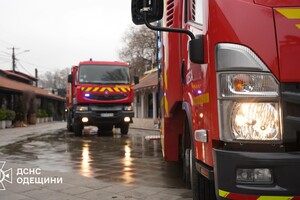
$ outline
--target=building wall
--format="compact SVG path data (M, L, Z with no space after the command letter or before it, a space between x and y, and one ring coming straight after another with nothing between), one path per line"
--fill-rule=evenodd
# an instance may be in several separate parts
M151 118L156 119L157 117L157 109L158 109L156 101L156 87L149 89L145 89L137 91L135 91L134 107L135 115L136 118Z

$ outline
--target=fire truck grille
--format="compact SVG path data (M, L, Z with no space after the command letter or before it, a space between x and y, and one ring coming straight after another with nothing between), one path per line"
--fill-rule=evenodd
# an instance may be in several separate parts
M293 144L295 144L296 150L300 150L300 83L285 83L281 85L282 102L283 118L283 129L284 133L283 135L284 139L284 143Z
M88 97L89 99L98 100L118 100L123 99L129 96L126 94L112 94L108 95L100 94L93 94Z

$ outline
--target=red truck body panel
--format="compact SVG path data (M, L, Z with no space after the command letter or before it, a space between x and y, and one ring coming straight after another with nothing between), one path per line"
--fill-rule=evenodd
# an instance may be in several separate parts
M274 10L275 20L277 39L278 53L279 57L280 75L280 80L284 82L300 82L300 75L299 77L300 69L300 59L299 55L300 49L300 7L294 7L290 8L285 7L281 8L275 8Z
M254 0L255 3L271 7L279 7L284 6L282 7L295 6L299 6L299 1L297 0L287 0L283 1L273 0Z
M250 49L263 63L281 86L289 83L296 84L294 92L299 92L300 78L300 0L294 0L279 1L275 0L203 0L203 25L189 20L189 13L185 13L190 7L185 3L193 1L165 1L165 9L162 23L163 27L188 29L195 35L203 35L204 41L204 64L197 64L190 61L188 53L189 49L188 45L189 39L187 35L168 32L161 32L162 49L163 54L162 59L161 88L163 95L161 104L163 116L162 123L162 144L164 158L168 161L175 161L180 159L181 138L186 136L183 135L186 124L186 119L191 119L191 133L197 130L207 130L208 142L194 141L196 161L214 169L217 165L214 150L225 144L220 140L218 100L218 88L216 62L216 46L221 43L241 45ZM278 191L270 189L270 192L262 192L255 188L248 189L243 188L238 192L234 192L227 198L240 197L257 199L261 196L275 195L282 196ZM220 184L216 191L220 197L226 198L226 189L222 190L224 186ZM284 182L279 183L284 189L294 191L296 189ZM258 155L256 162L268 163L265 155ZM280 161L285 162L284 154L280 154ZM248 161L256 154L252 154L244 159ZM295 163L299 163L299 157L294 156ZM275 163L274 172L280 168ZM286 102L284 102L281 109L286 109ZM293 104L292 108L300 108ZM236 184L234 179L231 184ZM275 155L271 153L267 156ZM252 167L256 166L252 162ZM251 195L247 194L250 190ZM300 195L299 193L293 195Z

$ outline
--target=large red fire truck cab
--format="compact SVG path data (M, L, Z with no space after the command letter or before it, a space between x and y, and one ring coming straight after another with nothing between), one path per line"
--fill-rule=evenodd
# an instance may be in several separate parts
M135 24L145 24L151 29L158 31L159 64L161 68L160 81L161 110L162 116L161 139L164 158L169 161L182 161L185 181L192 187L194 199L208 200L213 199L300 199L300 60L300 0L294 0L165 0L132 0L132 19ZM161 25L154 25L149 22L156 22Z
M84 126L88 125L97 126L99 134L102 131L111 131L114 126L121 129L121 134L128 134L129 123L132 123L132 118L134 115L132 104L134 95L130 79L129 66L127 63L120 62L88 61L84 61L73 67L71 73L68 77L68 84L66 101L67 103L67 127L69 131L74 131L75 135L81 135Z

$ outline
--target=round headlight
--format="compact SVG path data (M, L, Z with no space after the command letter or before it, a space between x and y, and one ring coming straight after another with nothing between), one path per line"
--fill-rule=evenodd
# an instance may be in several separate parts
M279 127L279 122L278 103L235 103L232 113L231 124L232 131L235 139L244 140L280 140L281 138Z

